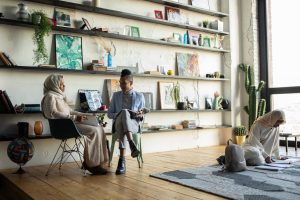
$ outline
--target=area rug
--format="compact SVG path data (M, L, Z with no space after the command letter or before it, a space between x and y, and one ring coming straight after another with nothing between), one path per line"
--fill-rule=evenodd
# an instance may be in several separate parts
M248 171L239 172L235 173L223 171L220 166L214 166L194 168L171 171L162 173L152 174L149 176L165 180L185 186L198 190L203 191L224 197L232 199L258 200L262 199L267 200L272 199L277 200L281 200L285 199L294 200L300 199L300 162L295 162L292 167L283 169L279 171L271 171L255 169L254 167L248 167Z

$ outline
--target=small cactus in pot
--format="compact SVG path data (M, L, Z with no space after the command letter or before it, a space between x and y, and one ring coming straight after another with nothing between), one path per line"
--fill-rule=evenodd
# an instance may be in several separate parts
M245 142L247 133L248 133L247 128L244 126L238 126L233 129L234 136L235 134L236 143L239 145L243 144Z

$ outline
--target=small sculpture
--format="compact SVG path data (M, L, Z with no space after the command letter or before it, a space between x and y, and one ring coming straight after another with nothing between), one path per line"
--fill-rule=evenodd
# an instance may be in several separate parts
M224 36L221 35L219 38L219 49L222 50L223 50L222 40L223 41L224 40Z
M213 110L219 110L223 109L222 104L221 105L223 98L224 97L220 96L221 95L217 92L215 92L214 95L213 106Z
M187 107L186 108L187 110L192 109L193 109L194 103L189 100L188 97L185 97Z

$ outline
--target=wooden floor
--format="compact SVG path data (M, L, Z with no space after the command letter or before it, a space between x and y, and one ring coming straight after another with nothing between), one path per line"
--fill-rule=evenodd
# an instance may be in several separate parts
M192 189L165 181L149 177L150 173L169 171L179 169L216 164L216 158L224 153L224 146L218 146L214 147L209 147L194 149L166 152L147 154L144 155L144 164L143 168L139 169L136 160L128 157L127 160L127 171L126 175L116 176L115 171L117 163L117 157L113 161L113 166L108 170L112 171L108 175L102 176L84 176L74 163L64 165L62 170L63 174L59 175L58 170L54 170L48 177L44 177L48 166L24 167L27 173L22 175L11 174L17 169L2 170L1 173L25 192L34 199L39 199L46 200L50 199L69 200L82 200L87 199L91 200L110 199L160 199L158 200L171 199L185 200L194 199L223 199L223 198L210 194Z
M162 172L186 168L216 164L216 158L224 153L225 146L217 146L194 149L156 153L143 155L145 162L143 168L139 169L136 160L128 157L127 160L127 171L126 175L116 176L115 171L117 163L117 158L113 159L113 166L108 170L112 171L107 175L103 176L92 176L88 175L84 177L80 169L73 163L64 165L62 170L63 174L59 174L57 169L53 171L48 177L44 177L48 166L24 167L27 173L22 175L11 174L17 170L15 169L4 170L0 171L3 175L34 199L51 200L57 199L62 200L82 200L86 199L90 200L111 199L160 199L158 200L171 199L185 200L194 199L223 199L214 195L192 189L165 181L149 177L149 173ZM289 156L297 156L294 149L290 147ZM280 151L281 155L285 155L285 148L281 146ZM2 199L0 193L0 200Z

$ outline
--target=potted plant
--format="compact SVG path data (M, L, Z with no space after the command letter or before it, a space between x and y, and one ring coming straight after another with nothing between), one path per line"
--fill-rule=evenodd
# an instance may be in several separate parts
M245 142L247 133L247 128L244 126L238 126L234 128L233 131L233 132L235 136L236 144L241 145Z
M36 49L34 49L34 64L43 62L43 63L47 62L48 58L47 50L46 47L44 39L46 35L47 36L48 36L51 30L51 25L47 16L43 11L34 11L32 14L32 21L34 25L34 30L33 41L36 47Z
M181 100L180 93L180 85L178 81L177 82L174 86L172 90L172 97L173 99L176 103L177 109L182 110L186 109L185 108L185 102L179 101Z
M208 28L209 21L208 20L204 20L203 22L203 26L204 28Z
M106 127L107 123L107 122L104 121L105 113L100 113L102 114L97 114L96 117L100 125L103 125L101 126Z

